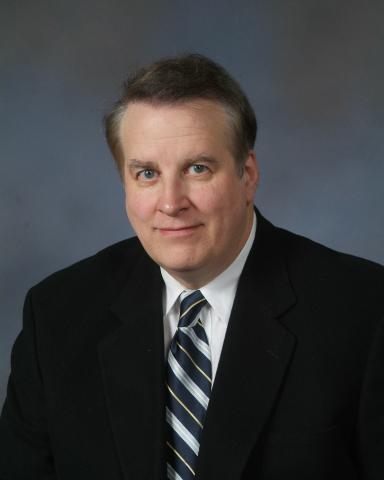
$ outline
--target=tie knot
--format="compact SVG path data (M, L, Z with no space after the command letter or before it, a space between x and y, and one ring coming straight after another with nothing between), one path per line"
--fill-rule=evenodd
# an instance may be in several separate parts
M181 301L180 306L180 314L179 323L178 327L188 327L192 325L196 319L199 314L201 309L207 302L207 301L200 291L201 290L196 290L187 296Z

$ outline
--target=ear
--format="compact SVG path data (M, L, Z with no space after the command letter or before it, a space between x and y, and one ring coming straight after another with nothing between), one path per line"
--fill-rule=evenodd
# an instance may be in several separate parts
M256 158L256 153L251 149L248 154L247 158L244 164L243 179L246 192L247 201L253 203L254 197L258 183L259 179L259 171Z

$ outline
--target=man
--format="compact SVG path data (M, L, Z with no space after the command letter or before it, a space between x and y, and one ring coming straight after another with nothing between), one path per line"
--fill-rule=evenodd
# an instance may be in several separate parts
M384 474L384 343L383 314L384 270L378 265L334 251L271 225L252 205L259 174L253 149L256 132L254 112L237 83L218 65L199 54L162 60L138 72L126 82L122 96L106 119L106 135L125 187L127 215L138 237L107 248L96 255L55 274L29 290L25 304L23 329L14 346L8 393L0 424L0 479L192 479L213 480L282 479L382 479Z

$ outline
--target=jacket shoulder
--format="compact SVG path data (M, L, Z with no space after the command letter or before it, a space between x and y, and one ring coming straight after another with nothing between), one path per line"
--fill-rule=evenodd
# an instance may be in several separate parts
M109 246L96 253L50 275L31 288L31 291L35 297L42 301L59 301L61 305L67 299L90 293L94 296L101 290L104 296L109 290L116 290L126 279L138 259L145 253L137 237L133 237Z
M384 267L378 263L353 255L337 251L304 237L277 227L277 232L291 278L295 284L299 283L305 291L319 289L344 297L346 291L351 299L355 300L365 298L367 302L371 300L382 304L382 299L384 295Z
M287 253L293 258L304 261L310 260L321 265L325 262L324 266L328 268L330 263L334 269L354 269L358 271L376 274L380 276L384 276L384 267L378 263L364 258L335 250L308 238L286 230L281 228L276 228L277 232L281 239L282 243L286 245Z

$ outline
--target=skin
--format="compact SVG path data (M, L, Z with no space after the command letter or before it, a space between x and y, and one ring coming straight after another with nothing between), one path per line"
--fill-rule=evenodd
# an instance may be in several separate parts
M131 224L143 246L152 259L187 288L194 289L202 287L226 269L238 255L249 236L253 219L253 201L258 178L258 171L254 153L250 151L245 162L244 172L241 178L237 172L230 146L231 133L227 114L219 103L202 99L174 105L155 105L143 102L129 104L122 118L120 126L120 138L123 155L123 176L126 199L126 211Z

